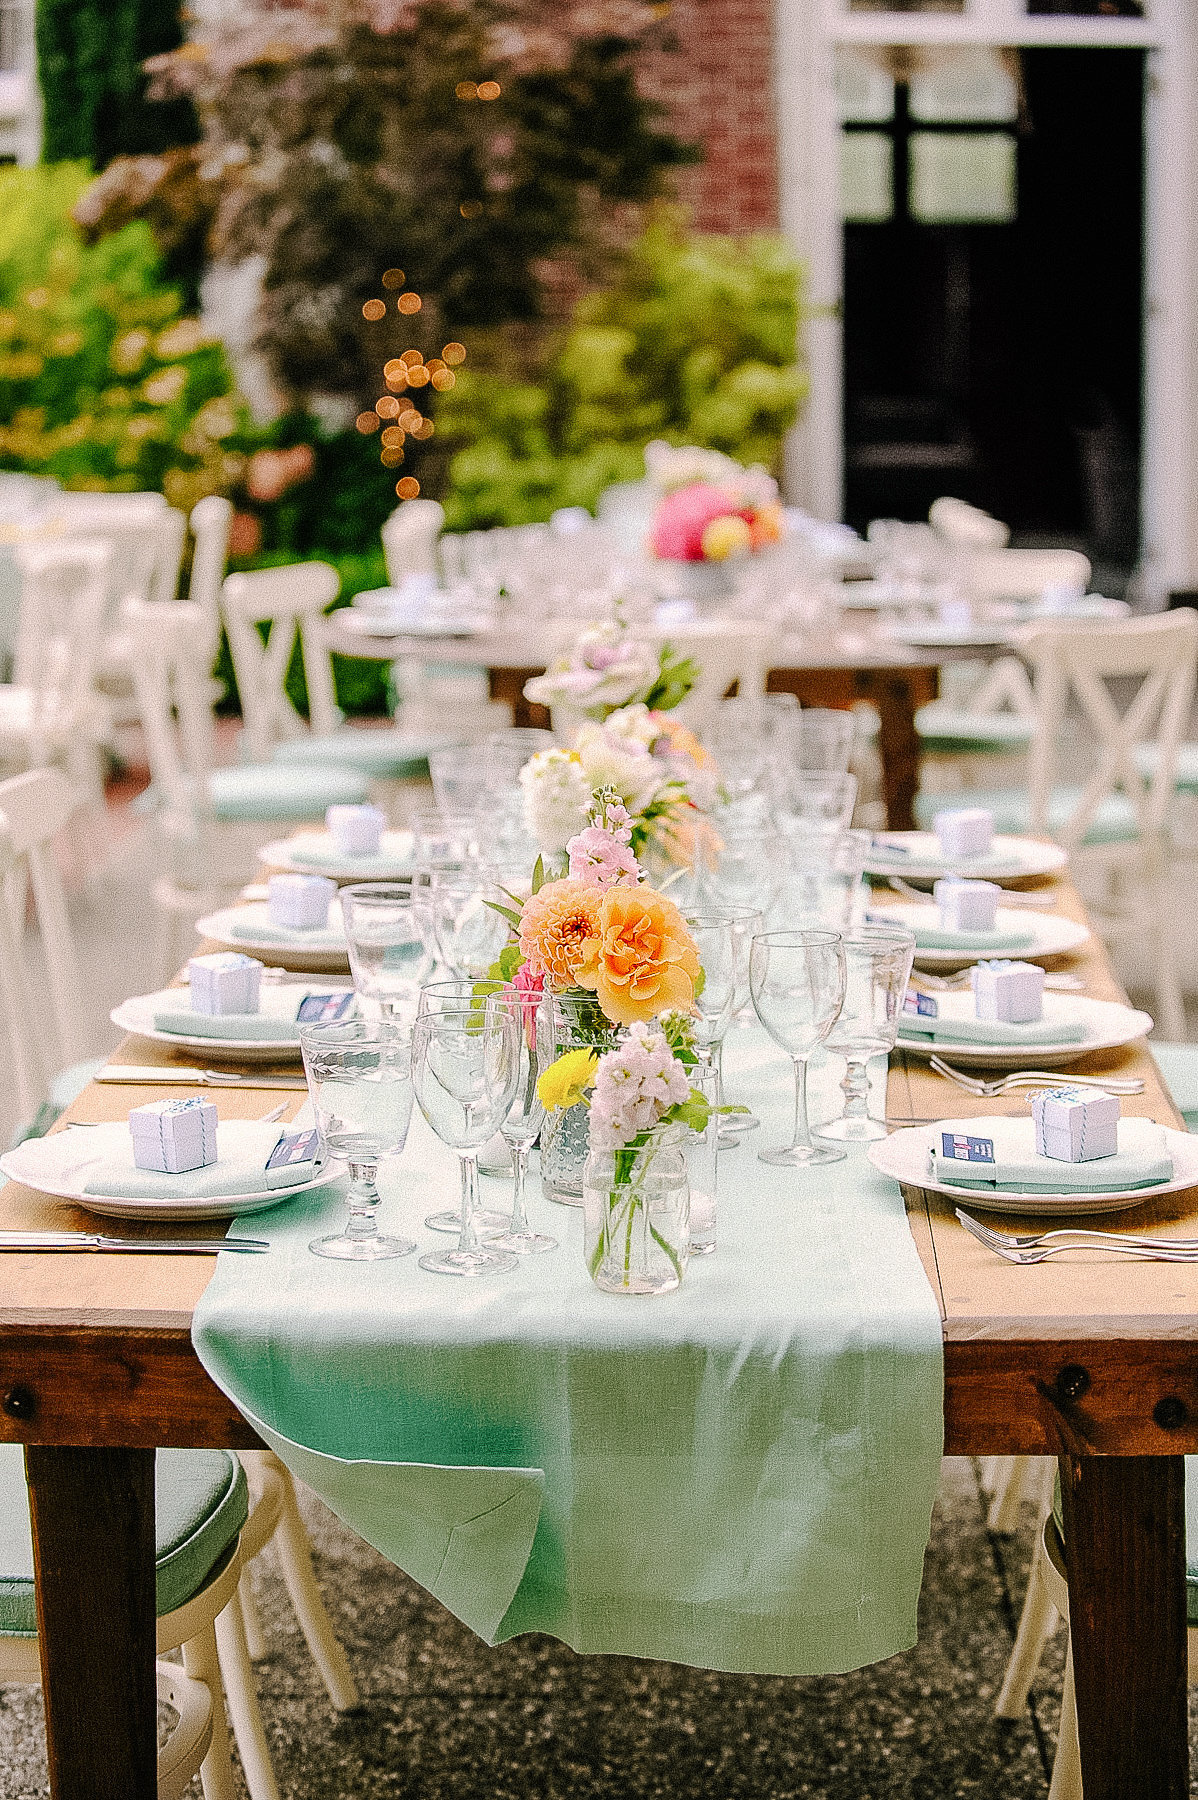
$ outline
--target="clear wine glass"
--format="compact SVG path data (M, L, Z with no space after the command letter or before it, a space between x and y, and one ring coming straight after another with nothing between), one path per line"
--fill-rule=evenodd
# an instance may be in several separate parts
M477 1233L478 1189L478 1151L506 1117L515 1097L520 1073L519 1024L511 1011L483 1000L482 1004L420 1013L412 1036L412 1073L416 1099L425 1118L438 1137L458 1154L461 1176L460 1236L455 1247L422 1255L419 1265L432 1273L470 1278L515 1268L517 1255L482 1242Z
M481 1009L482 999L477 982L455 978L427 984L420 993L417 1017L426 1014L471 1012L477 1015ZM475 1230L489 1239L512 1228L510 1215L493 1209L483 1208L476 1192ZM460 1231L460 1208L448 1208L430 1214L424 1219L425 1228L456 1237Z
M846 830L850 826L858 792L858 779L854 774L837 771L811 771L799 769L790 774L785 803L789 828L795 835L810 831Z
M416 1012L420 990L433 971L434 957L426 909L407 883L369 883L341 887L339 893L355 989L361 997L377 1007L383 1020L410 1024Z
M687 925L696 946L704 975L702 990L696 998L696 1012L693 1022L694 1036L697 1047L713 1056L717 1052L731 1022L737 995L736 971L737 951L734 922L727 911L701 910L687 914Z
M411 1118L413 1094L410 1038L392 1027L358 1021L300 1026L299 1033L308 1086L317 1128L330 1154L348 1162L352 1181L345 1198L350 1214L344 1232L311 1241L314 1254L340 1260L379 1260L407 1255L416 1249L415 1242L405 1237L380 1234L376 1216L380 1198L375 1182L380 1161L403 1151Z
M511 936L509 922L490 902L497 902L511 909L512 902L491 878L490 871L481 867L459 872L435 871L429 890L435 940L442 960L456 978L475 981L484 980Z
M519 1071L515 1097L499 1131L511 1149L514 1168L512 1214L505 1230L487 1240L492 1247L521 1255L540 1254L556 1248L559 1240L534 1228L527 1214L526 1182L529 1157L545 1117L545 1109L537 1094L539 1074L555 1060L551 1022L542 1023L539 1002L510 988L488 999L488 1005L511 1014L517 1024Z
M851 925L870 841L867 831L836 831L828 833L814 831L792 837L785 890L778 907L792 928L826 928L847 931Z
M845 960L841 934L824 930L767 932L753 938L750 957L750 979L753 1002L762 1023L773 1039L792 1057L795 1081L794 1126L790 1145L761 1149L759 1159L767 1164L794 1167L821 1166L844 1159L844 1151L813 1143L808 1119L806 1093L807 1065L811 1051L828 1038L841 1008L845 990Z
M887 1137L886 1123L868 1115L868 1058L887 1053L894 1047L915 951L915 934L903 928L864 926L843 935L846 976L844 1003L834 1027L827 1039L828 1047L845 1058L846 1070L841 1084L845 1102L843 1116L817 1129L817 1137L838 1141L863 1143Z
M763 914L753 905L713 904L706 906L701 917L726 920L730 930L733 964L733 998L731 1023L744 1024L755 1020L750 993L750 949L753 938L764 929ZM721 1148L728 1149L738 1143L742 1135L759 1127L761 1121L750 1109L743 1112L724 1115L720 1124L718 1141ZM722 1036L715 1054L722 1070L723 1042Z
M854 742L856 723L853 713L849 709L802 708L790 727L790 750L793 767L803 771L830 771L847 772Z

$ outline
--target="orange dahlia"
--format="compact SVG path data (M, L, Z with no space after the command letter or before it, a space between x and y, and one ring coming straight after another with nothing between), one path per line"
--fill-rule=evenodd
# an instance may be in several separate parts
M522 909L519 942L530 972L543 975L556 990L575 985L595 987L594 966L599 947L602 889L568 878L547 883L525 902Z
M593 985L605 1016L621 1025L649 1020L668 1010L691 1011L700 964L695 944L676 905L656 892L644 887L610 887L603 892L599 923L601 935L593 979L585 985Z

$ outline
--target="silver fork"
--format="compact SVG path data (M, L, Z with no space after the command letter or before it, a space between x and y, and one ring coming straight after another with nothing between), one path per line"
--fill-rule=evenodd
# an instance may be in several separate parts
M1028 1250L1063 1238L1105 1241L1158 1248L1198 1251L1198 1238L1155 1238L1133 1233L1112 1233L1090 1228L1068 1227L1032 1234L1000 1233L958 1207L955 1212L959 1221L978 1238L996 1248Z
M918 970L912 971L911 984L933 991L955 991L967 989L971 984L970 970L966 969L946 978ZM1086 984L1083 978L1075 974L1063 972L1059 973L1046 973L1044 988L1064 992L1083 992Z
M1053 908L1058 904L1054 895L1014 892L1004 889L1000 902L1000 908L1013 907L1029 907L1037 909ZM913 886L894 873L887 876L890 887L905 897L927 905L932 903L930 894Z
M963 1225L977 1240L1006 1261L1019 1265L1037 1264L1055 1255L1086 1249L1099 1249L1137 1259L1179 1263L1198 1263L1198 1245L1187 1248L1170 1248L1159 1240L1153 1244L1116 1240L1096 1242L1076 1237L1070 1242L1043 1243L1035 1247L1017 1248L1007 1246L983 1236L971 1219L958 1213Z
M1031 1087L1052 1086L1082 1086L1119 1095L1132 1095L1144 1091L1145 1083L1140 1077L1114 1077L1100 1078L1059 1071L1016 1071L994 1080L970 1076L934 1055L929 1060L930 1067L976 1097L989 1098Z

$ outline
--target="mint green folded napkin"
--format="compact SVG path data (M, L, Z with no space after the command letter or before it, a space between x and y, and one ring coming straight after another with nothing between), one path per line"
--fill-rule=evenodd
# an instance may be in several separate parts
M139 1169L134 1164L131 1135L120 1147L102 1154L90 1171L83 1193L106 1197L144 1199L199 1199L298 1187L312 1180L320 1169L316 1161L289 1164L270 1171L265 1166L280 1137L292 1127L248 1121L228 1121L217 1124L217 1162L179 1175Z
M970 1043L1035 1047L1079 1043L1084 1041L1088 1033L1085 1021L1046 1018L1034 1023L1021 1023L943 1016L936 1018L903 1014L899 1028L899 1042Z
M372 854L349 854L338 850L333 842L317 838L292 842L289 853L291 861L299 868L322 870L329 868L346 869L363 878L373 877L381 879L411 874L412 857L389 854L382 850Z
M347 952L346 939L340 925L335 930L326 925L307 928L280 926L271 923L264 906L259 914L252 919L230 920L227 929L229 938L236 942L251 945L258 943L277 944L296 949Z
M978 955L1029 949L1036 939L1031 931L1017 929L1004 931L953 930L937 925L913 923L911 927L914 932L917 949L940 949Z
M304 999L315 993L329 993L329 987L316 983L267 985L261 988L259 1012L214 1015L193 1011L178 1004L184 990L166 990L156 998L164 1003L153 1012L154 1030L180 1036L287 1043L299 1043L299 1031L296 1016Z
M997 1116L942 1121L930 1130L929 1172L936 1180L964 1188L1029 1193L1075 1192L1100 1194L1156 1185L1172 1179L1174 1164L1161 1126L1142 1118L1122 1118L1118 1124L1118 1152L1113 1156L1080 1163L1061 1161L1036 1154L1034 1119ZM942 1154L942 1133L991 1140L995 1163L956 1160Z

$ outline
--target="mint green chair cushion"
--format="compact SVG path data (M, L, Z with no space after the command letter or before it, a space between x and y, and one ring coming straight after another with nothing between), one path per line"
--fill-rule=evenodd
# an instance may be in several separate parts
M347 729L324 737L303 737L287 741L275 748L274 763L292 768L302 768L311 764L350 769L373 779L401 779L427 775L429 752L461 741L451 735L412 734L396 730Z
M1185 1460L1186 1470L1186 1581L1187 1625L1198 1628L1198 1458L1187 1456ZM1063 1544L1065 1539L1060 1479L1058 1473L1054 1483L1053 1518Z
M73 1064L61 1070L53 1077L48 1098L42 1102L32 1120L19 1127L12 1140L11 1148L31 1138L44 1136L63 1112L79 1095L109 1059L104 1057Z
M1031 831L1029 798L1026 788L970 789L917 794L914 809L917 823L924 829L931 829L934 815L943 808L961 805L989 810L993 814L995 831L1004 834L1025 835ZM1083 841L1087 846L1133 841L1139 836L1139 829L1134 808L1124 795L1115 792L1104 799ZM1083 789L1079 787L1063 787L1053 790L1048 809L1048 832L1054 836L1065 827L1080 799Z
M918 709L915 715L915 725L924 750L947 754L1016 754L1026 750L1032 738L1034 720L1013 712L976 713L937 701Z
M197 1594L232 1546L248 1514L248 1486L239 1460L229 1450L158 1450L155 1471L156 1611L161 1618ZM33 1551L22 1446L3 1443L0 1447L0 1636L36 1635ZM80 1582L87 1579L86 1570L80 1569Z
M1198 743L1184 743L1179 748L1174 784L1176 792L1198 793ZM1158 763L1158 753L1156 744L1144 744L1137 747L1134 753L1134 761L1141 774L1148 780L1152 777Z
M343 764L312 766L272 763L229 767L214 771L209 778L209 796L214 818L220 822L262 822L322 819L331 804L362 804L370 798L369 776Z
M1151 1038L1148 1046L1156 1061L1171 1098L1185 1120L1188 1130L1198 1130L1198 1045L1161 1042Z

